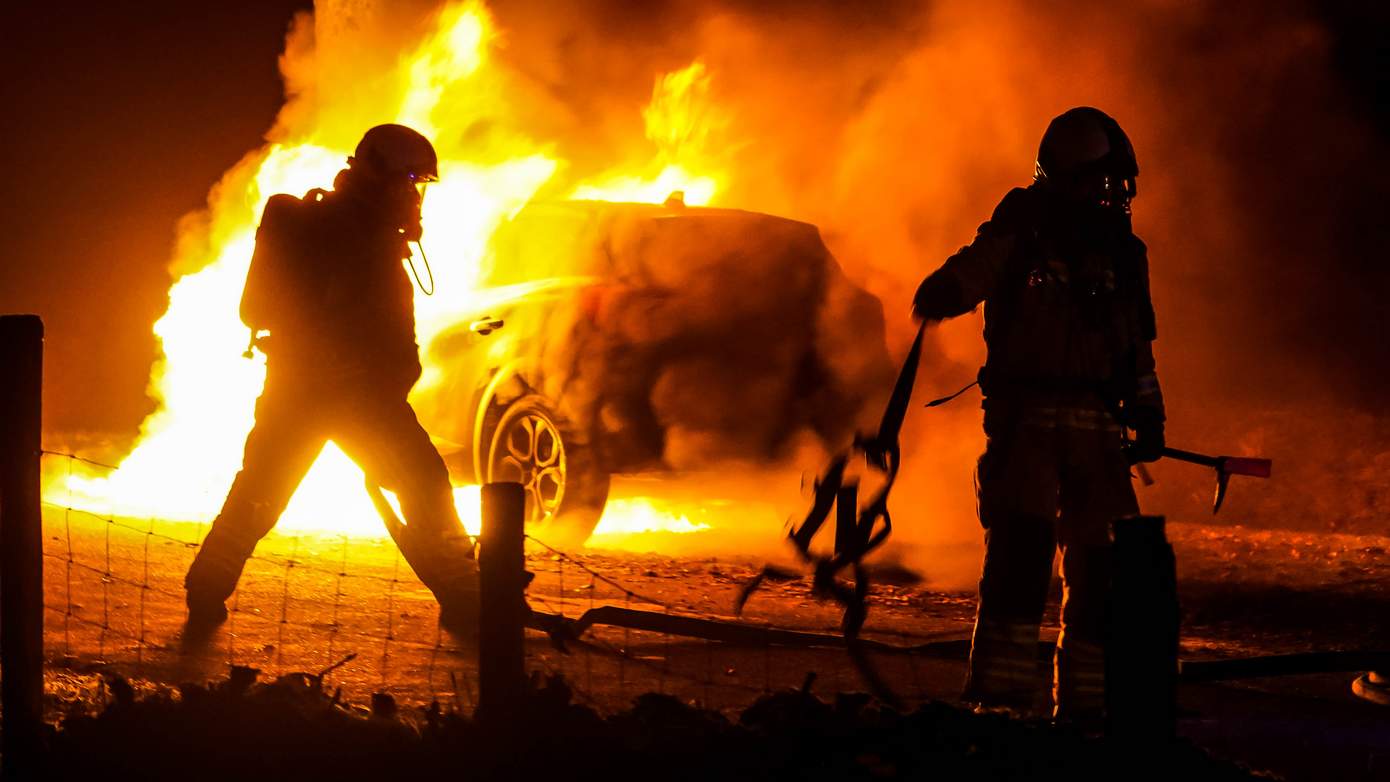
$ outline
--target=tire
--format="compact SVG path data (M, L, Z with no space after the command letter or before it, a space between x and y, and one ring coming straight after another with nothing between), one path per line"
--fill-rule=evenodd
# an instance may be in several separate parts
M531 393L488 413L489 425L485 433L487 444L484 476L487 482L512 481L521 483L526 489L527 532L548 544L558 547L578 546L588 539L601 517L609 492L611 476L599 463L593 448L554 412L543 397Z

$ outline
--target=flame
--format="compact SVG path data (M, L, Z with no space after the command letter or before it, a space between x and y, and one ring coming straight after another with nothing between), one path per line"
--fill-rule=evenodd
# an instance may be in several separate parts
M573 197L577 199L645 203L664 203L668 197L679 194L681 202L690 206L702 206L710 203L717 186L712 178L691 176L680 165L669 165L653 178L635 176L616 176L593 185L582 185L574 190Z
M710 529L710 525L703 521L691 521L690 514L674 508L650 498L616 498L609 501L604 514L594 532L597 538L656 532L680 533L686 534Z
M487 9L479 2L463 2L442 10L432 31L376 89L367 113L359 106L317 105L310 127L296 134L302 143L281 141L254 152L226 174L212 194L205 232L181 243L175 268L198 268L178 278L169 291L169 308L154 326L164 356L152 372L150 391L159 407L143 424L135 449L107 476L68 475L60 488L75 506L123 515L207 522L215 516L237 469L265 372L264 358L242 358L249 337L238 316L239 299L252 253L257 220L269 196L282 192L297 194L329 185L351 151L341 145L355 140L366 127L361 116L410 125L433 139L440 154L440 181L430 186L423 207L426 246L437 281L435 296L416 295L417 342L422 345L461 316L478 295L477 282L492 231L554 177L563 163L520 130L495 131L481 153L464 141L475 122L495 119L505 91L504 73L488 59L498 35ZM688 204L709 203L719 186L714 175L692 175L679 161L696 160L721 121L708 102L709 75L700 62L658 79L645 115L646 137L658 146L659 174L648 178L619 171L573 191L578 198L662 202L674 190L684 190ZM313 531L379 536L384 530L363 489L364 473L335 445L329 442L298 489L277 528L284 531ZM697 531L702 526L638 498L613 501L599 528L606 532ZM479 529L478 487L459 487L454 496L466 527L475 534ZM424 384L441 373L442 367L426 366Z
M713 176L693 174L686 166L704 163L708 168L713 156L711 151L721 133L728 125L728 118L714 106L710 96L711 78L703 62L696 60L686 67L657 78L650 102L643 112L646 138L659 149L655 164L661 170L653 176L617 174L577 188L571 196L578 199L629 202L662 203L673 193L681 193L685 205L702 206L710 204L721 183Z

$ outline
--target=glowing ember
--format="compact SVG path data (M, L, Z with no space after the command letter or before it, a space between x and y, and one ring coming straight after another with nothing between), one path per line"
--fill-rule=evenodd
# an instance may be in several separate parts
M140 441L114 474L104 477L74 476L55 491L67 494L75 505L128 516L207 521L215 515L236 471L265 371L263 357L242 359L249 335L238 319L238 305L253 247L256 223L269 195L329 186L363 129L375 123L393 121L413 126L432 138L440 155L441 182L431 186L424 203L425 243L437 282L435 296L416 295L417 340L421 345L463 315L477 299L478 272L497 224L523 206L562 166L502 115L505 74L488 60L495 33L491 17L479 2L452 5L439 15L433 32L372 89L354 92L354 101L313 103L313 98L292 98L274 135L301 141L275 143L250 155L228 172L212 193L207 221L183 235L175 268L199 270L182 276L171 286L169 308L153 329L162 343L163 359L153 370L150 389L160 408L143 423ZM697 157L720 120L708 103L709 77L699 62L659 79L645 117L647 137L660 149L655 178L616 171L574 191L580 197L662 203L673 190L684 191L687 204L708 204L718 187L715 177L691 174L681 163ZM379 536L385 532L364 491L362 472L331 442L319 457L280 521L279 529ZM703 526L637 498L612 502L600 525L600 532L695 531ZM478 487L462 487L454 495L467 528L478 531ZM479 150L468 133L483 123L490 128L485 150ZM423 387L443 369L426 365Z

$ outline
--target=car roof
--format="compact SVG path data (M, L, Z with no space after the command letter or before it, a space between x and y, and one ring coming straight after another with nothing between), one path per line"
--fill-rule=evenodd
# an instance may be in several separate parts
M673 205L617 201L577 200L547 200L530 202L518 212L517 217L532 216L542 219L546 217L564 215L662 220L699 220L766 221L801 226L814 231L819 230L812 224L790 218L734 208L687 206L680 202Z
M529 282L543 278L614 274L618 268L640 268L647 257L682 257L686 264L697 258L709 262L732 253L759 249L763 252L794 251L816 254L829 254L817 228L813 224L755 212L736 209L582 200L530 202L498 227L489 243L489 254L483 266L483 279L489 287Z

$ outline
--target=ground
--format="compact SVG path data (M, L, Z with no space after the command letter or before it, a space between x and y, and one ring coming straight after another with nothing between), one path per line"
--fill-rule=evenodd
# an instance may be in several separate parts
M365 704L372 692L389 692L408 708L439 700L470 710L477 695L473 653L468 643L438 629L434 602L397 556L390 540L272 535L249 564L227 623L205 639L187 636L180 583L202 531L198 525L99 517L60 508L45 509L46 646L55 709L90 704L92 671L111 669L132 677L141 687L220 678L229 664L250 665L269 674L328 671L324 680L352 702ZM1178 556L1185 659L1209 659L1320 650L1390 649L1390 627L1381 620L1390 606L1390 537L1260 531L1195 524L1170 524L1169 532ZM583 700L612 711L640 692L657 690L719 709L742 709L759 693L803 686L812 672L816 692L830 693L864 688L843 650L740 646L598 626L564 652L539 633L527 639L528 669L563 673ZM1280 768L1296 779L1304 766L1390 774L1390 710L1357 701L1349 692L1349 673L1183 686L1183 733L1257 767ZM735 594L765 562L754 558L677 557L590 549L562 556L534 546L526 562L536 577L528 593L535 609L575 616L603 604L732 620ZM865 637L900 645L968 638L974 595L940 590L900 568L883 568L876 579ZM811 597L808 578L765 586L748 601L742 622L826 633L837 633L841 610ZM890 687L909 702L957 697L964 663L958 653L930 656L877 653L872 658Z

